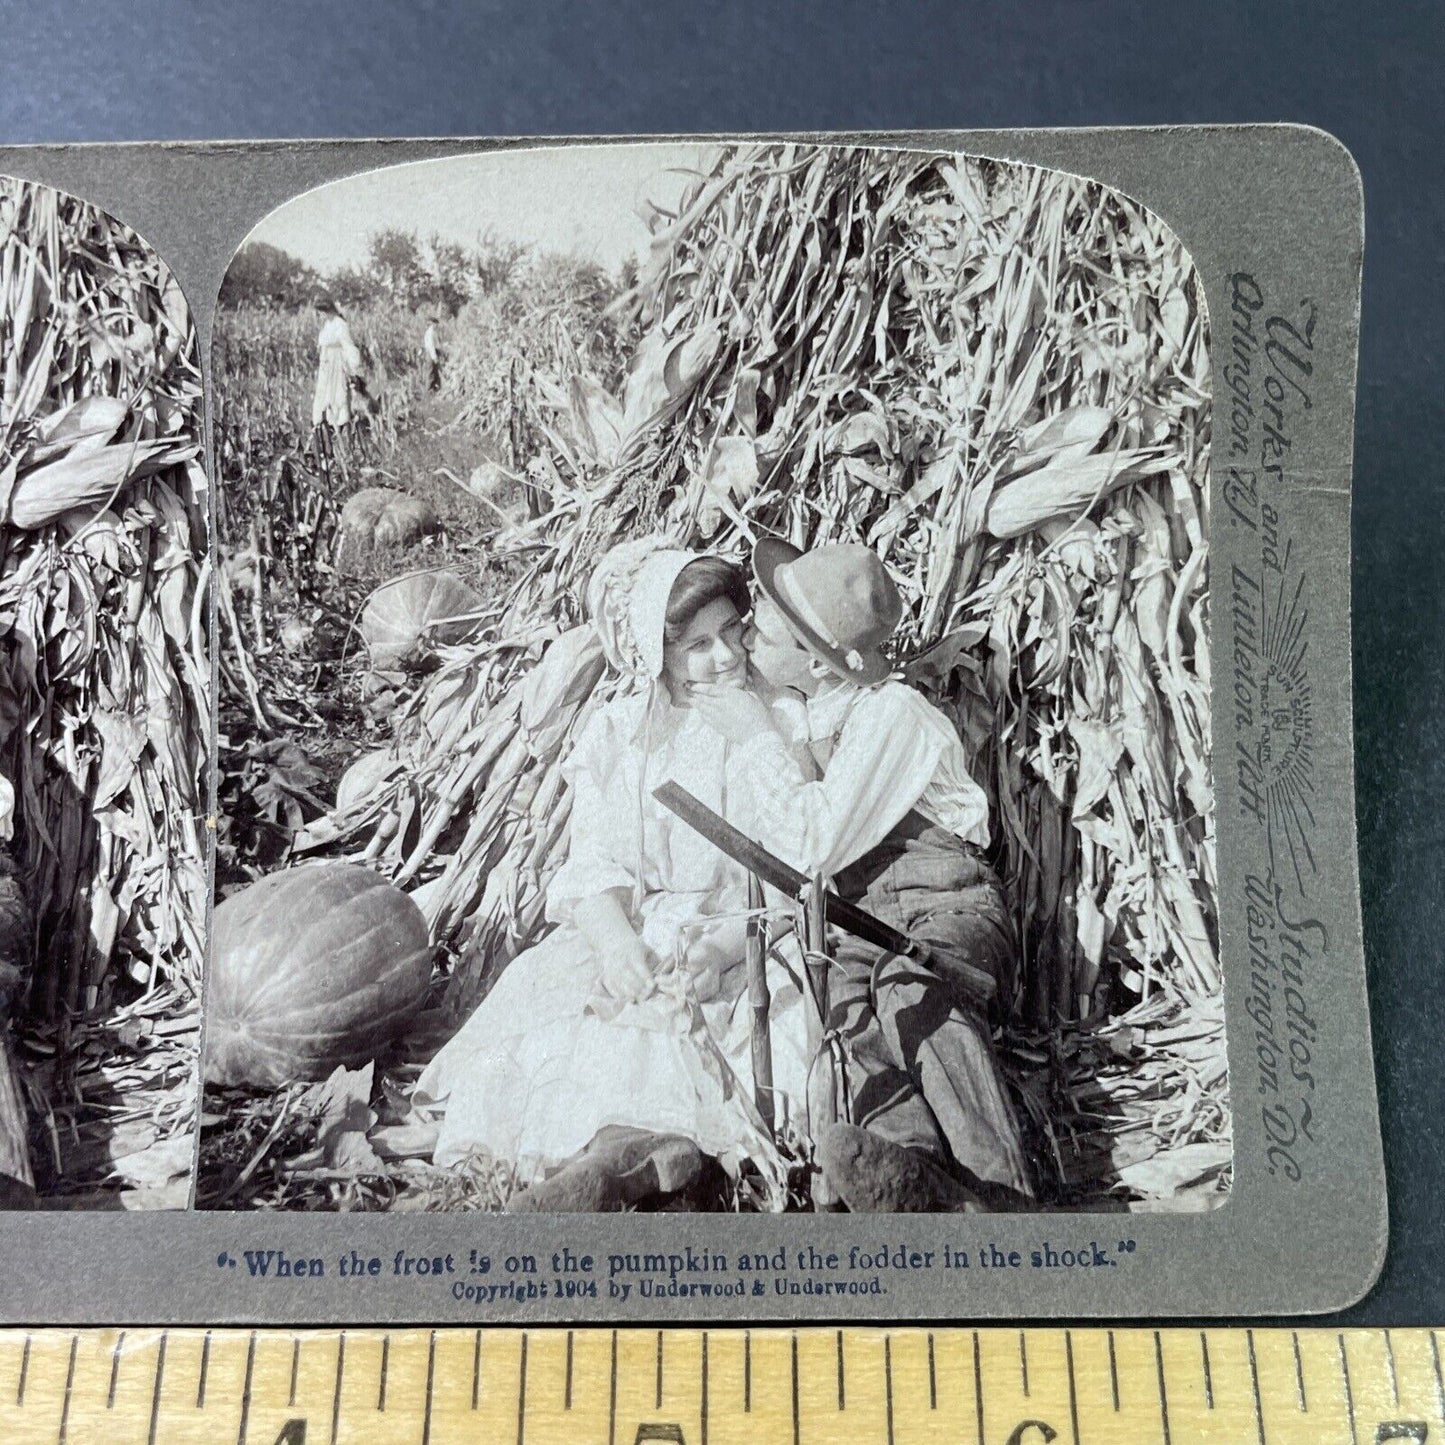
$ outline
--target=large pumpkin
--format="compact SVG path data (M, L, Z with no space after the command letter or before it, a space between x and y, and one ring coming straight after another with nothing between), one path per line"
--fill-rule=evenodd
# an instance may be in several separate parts
M365 546L373 545L373 534L378 519L382 512L402 495L394 488L363 488L347 499L343 506L340 519L340 528L345 537Z
M443 528L440 518L428 502L412 496L401 496L392 501L380 511L372 531L373 546L407 547L428 537L441 535Z
M369 650L373 667L388 668L416 654L426 639L449 646L466 640L476 629L483 599L454 573L444 570L430 570L406 574L380 585L365 605L359 626Z
M429 502L393 488L363 488L346 500L341 513L337 550L343 550L348 546L364 551L384 547L406 547L427 537L440 535L443 530L441 519Z
M424 917L409 897L368 869L350 864L324 863L293 868L269 875L219 904L213 914L212 956L206 996L206 1079L213 1084L274 1087L293 1081L325 1078L336 1066L360 1067L395 1040L422 1005L429 985L433 951Z

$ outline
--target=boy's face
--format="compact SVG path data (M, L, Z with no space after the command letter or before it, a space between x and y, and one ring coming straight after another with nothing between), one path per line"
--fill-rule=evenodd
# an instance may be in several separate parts
M749 626L744 638L754 670L773 686L790 688L812 695L819 681L812 670L812 655L794 636L777 607L768 598L759 598L754 608Z

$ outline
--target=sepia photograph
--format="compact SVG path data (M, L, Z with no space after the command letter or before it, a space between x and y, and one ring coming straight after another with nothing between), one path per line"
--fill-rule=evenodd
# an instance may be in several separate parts
M196 1206L213 1210L879 1212L1205 1211L1229 1197L1233 1156L1218 929L1209 672L1209 321L1195 264L1163 220L1113 188L1064 171L964 154L837 145L636 143L459 155L359 174L296 196L253 229L226 271L213 338L217 661L216 852ZM53 686L89 687L53 643L16 651ZM94 970L85 962L28 994L73 1010Z
M191 311L167 265L139 235L95 205L41 184L0 177L0 502L0 1195L3 1208L180 1210L189 1203L196 1146L202 965L209 894L207 818L212 721L207 602L209 493L202 457L202 377Z

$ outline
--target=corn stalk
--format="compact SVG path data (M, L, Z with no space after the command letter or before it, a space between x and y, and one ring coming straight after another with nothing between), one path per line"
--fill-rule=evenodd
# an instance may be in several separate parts
M201 378L189 309L171 274L140 238L97 208L43 186L0 179L0 568L0 764L17 794L16 845L38 926L26 1026L48 1058L31 1081L47 1111L54 1169L68 1186L127 1174L105 1141L120 1119L143 1114L156 1142L180 1161L193 1128L199 987L207 897L206 827L210 714L207 651L207 485L199 457ZM113 1106L90 1107L86 1093L108 1092L112 1075L125 1077L133 1090Z

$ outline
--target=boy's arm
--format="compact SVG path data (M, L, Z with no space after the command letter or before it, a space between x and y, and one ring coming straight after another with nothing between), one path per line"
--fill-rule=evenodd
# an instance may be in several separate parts
M809 782L783 740L772 729L761 729L740 746L739 762L750 783L754 827L760 843L799 871L834 875L883 840L923 795L938 767L945 742L937 729L922 722L897 694L864 694L853 709L821 781Z

